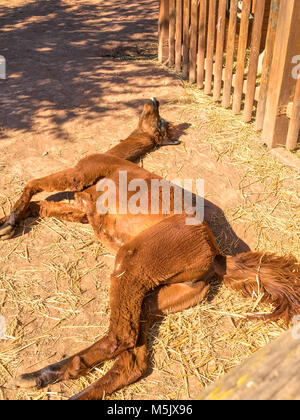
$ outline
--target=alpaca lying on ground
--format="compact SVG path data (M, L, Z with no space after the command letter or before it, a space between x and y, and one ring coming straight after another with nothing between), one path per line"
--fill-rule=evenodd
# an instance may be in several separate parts
M151 196L148 201L149 210L147 214L98 213L97 203L102 193L97 186L100 180L111 179L119 189L119 173L126 170L128 182L136 179L143 180L151 191L151 182L162 178L143 169L132 162L155 147L168 144L178 144L178 140L172 141L170 126L159 116L159 103L155 98L146 102L137 130L125 140L105 154L97 154L84 158L73 168L28 183L8 218L1 221L0 238L7 239L13 237L18 223L29 216L44 217L54 217L65 220L91 224L99 240L117 253L114 271L111 276L110 297L111 316L109 330L106 336L92 346L65 360L33 373L23 375L17 379L16 384L21 387L43 387L62 380L75 379L103 361L116 358L115 364L110 371L95 383L72 399L99 399L141 378L147 371L147 337L150 326L165 314L181 311L199 303L208 294L211 279L218 274L227 286L240 291L247 297L263 293L263 300L272 303L275 307L274 314L262 316L267 319L284 318L287 322L295 314L300 314L300 265L291 257L282 258L262 253L246 252L233 256L221 256L211 229L206 222L190 225L186 219L192 216L182 209L181 214L175 214L174 188L170 190L170 214L164 214L160 206L159 214L151 214ZM42 201L31 202L32 196L43 191L75 191L75 205ZM128 196L128 202L132 196L132 191ZM117 201L117 211L120 205Z

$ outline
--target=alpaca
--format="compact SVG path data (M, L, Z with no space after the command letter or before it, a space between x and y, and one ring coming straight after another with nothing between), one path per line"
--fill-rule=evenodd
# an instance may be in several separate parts
M75 167L28 183L9 216L1 221L0 238L4 240L13 238L18 223L29 216L44 217L55 217L64 220L91 224L97 238L116 253L115 267L111 276L110 297L111 312L109 329L106 336L90 347L60 362L48 366L36 372L22 375L15 382L18 387L44 387L62 380L75 379L105 360L116 359L115 364L107 374L72 399L77 400L91 400L98 399L138 380L148 371L147 337L149 329L161 316L193 307L205 298L210 288L211 279L217 275L223 280L224 284L236 290L240 290L245 297L252 297L254 293L263 293L263 301L272 303L275 308L272 314L259 316L268 319L284 318L288 322L294 314L300 314L300 266L293 257L279 257L264 253L246 252L225 256L220 252L212 230L206 220L197 224L188 224L187 219L192 216L183 209L179 215L175 211L174 189L170 189L170 213L166 214L161 210L156 214L123 214L119 212L102 214L97 211L97 203L102 193L97 186L101 180L110 179L119 188L119 173L126 170L128 181L141 178L151 190L151 180L163 180L160 176L151 173L132 162L155 147L171 144L179 144L178 140L172 140L171 126L159 116L159 101L154 98L146 102L137 129L125 140L105 154L95 154L82 159ZM44 202L31 202L32 196L43 191L53 192L66 190L75 192L75 204ZM128 196L128 202L132 196L132 191ZM151 210L151 196L148 205Z

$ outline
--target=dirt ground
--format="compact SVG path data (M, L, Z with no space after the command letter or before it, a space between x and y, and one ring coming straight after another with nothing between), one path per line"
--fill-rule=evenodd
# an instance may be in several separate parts
M203 177L205 181L205 197L223 210L236 233L249 247L282 253L292 252L299 257L299 175L277 163L259 143L252 129L233 117L229 111L222 110L194 89L188 87L175 75L158 66L156 62L158 0L123 1L75 0L0 0L0 54L7 59L7 80L0 80L0 217L7 213L27 181L71 166L87 154L106 151L134 130L144 99L156 96L162 103L162 115L167 119L181 125L183 145L157 150L140 162L146 168L170 179ZM0 341L0 399L65 399L78 392L107 371L111 363L96 368L87 377L38 391L14 390L11 381L17 374L38 369L88 346L105 334L109 317L108 301L109 277L114 260L112 255L96 241L90 227L50 220L28 221L20 227L18 237L0 244L0 313L6 318L8 339ZM258 308L252 302L246 303L235 294L222 289L213 299L181 314L169 316L151 330L150 345L152 349L149 374L146 378L110 398L132 399L195 398L203 388L281 333L285 327L280 323L246 322L242 315ZM236 248L224 230L217 239L226 253ZM215 225L223 226L224 220L218 220L216 215Z

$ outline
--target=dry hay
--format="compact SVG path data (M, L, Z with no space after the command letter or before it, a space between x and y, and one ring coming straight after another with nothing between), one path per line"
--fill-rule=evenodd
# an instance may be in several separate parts
M23 227L28 234L3 243L0 250L0 310L7 320L7 334L11 338L0 341L0 399L65 399L86 387L106 372L113 362L109 362L91 371L89 375L79 380L55 385L40 391L25 391L11 389L11 379L18 373L37 369L47 364L60 360L66 350L70 354L86 347L105 334L108 326L108 280L114 258L97 242L90 227L66 223L52 219L35 222L29 220ZM195 398L204 387L217 379L250 355L280 335L286 327L281 322L271 323L245 321L244 314L251 312L271 309L256 302L247 301L232 291L214 285L211 297L205 302L190 310L167 317L151 329L149 340L151 344L151 376L113 395L110 399L158 399ZM210 118L194 121L191 129L198 147L206 150L214 156L216 161L226 161L240 170L239 188L243 198L237 207L223 209L234 227L239 224L254 231L256 236L256 248L283 254L292 253L299 258L299 175L278 163L258 141L251 125L246 125L193 88L187 86L185 95L164 106L164 113L174 107L184 110L189 114L198 114L200 106ZM11 176L7 170L0 174L6 177L10 192L15 192L12 198L9 194L0 196L0 206L7 212L23 186L23 181ZM144 159L144 167L149 168L156 163L154 154Z
M298 147L295 152L291 152L293 153L291 154L300 160L300 147Z

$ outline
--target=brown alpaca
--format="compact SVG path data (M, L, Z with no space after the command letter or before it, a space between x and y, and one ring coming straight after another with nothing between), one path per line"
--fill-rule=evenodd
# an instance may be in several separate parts
M11 214L0 229L2 240L13 236L17 223L29 216L51 217L91 224L98 238L117 253L114 271L111 276L110 301L111 314L109 330L106 336L89 348L67 359L36 372L23 375L17 379L16 384L22 387L43 387L62 380L75 379L103 361L116 358L113 368L94 384L72 399L99 399L141 378L147 372L147 336L150 326L162 315L187 309L199 303L207 294L211 278L217 274L223 277L226 284L248 296L264 293L264 300L274 304L275 312L267 318L273 319L282 316L288 321L293 314L300 314L300 270L296 260L249 252L227 257L221 256L211 230L206 222L196 225L186 224L187 213L174 214L174 190L171 189L171 214L163 214L161 208L159 214L112 214L102 215L97 211L96 204L101 194L96 186L99 180L109 178L119 187L119 171L127 171L128 180L143 179L149 187L153 179L162 180L159 176L150 173L131 162L156 146L171 143L169 125L159 117L159 103L154 99L146 102L138 128L130 137L105 154L92 155L80 161L75 167L41 179L32 181L27 184L21 197L15 205ZM32 196L41 191L75 191L75 205L51 202L31 202ZM133 196L128 193L128 200Z

